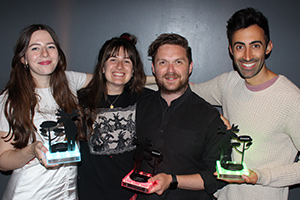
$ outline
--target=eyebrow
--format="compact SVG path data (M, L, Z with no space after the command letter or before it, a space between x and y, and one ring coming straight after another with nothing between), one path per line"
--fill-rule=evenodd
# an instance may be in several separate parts
M38 43L34 43L28 46L29 47L36 45L40 45L39 46L42 44ZM56 45L55 44L54 42L48 42L50 43L46 43L46 45L52 44Z
M259 43L263 45L262 41L258 40L254 41L253 41L249 44L251 45L257 43ZM241 42L236 42L235 41L234 46L237 44L245 45L245 43Z

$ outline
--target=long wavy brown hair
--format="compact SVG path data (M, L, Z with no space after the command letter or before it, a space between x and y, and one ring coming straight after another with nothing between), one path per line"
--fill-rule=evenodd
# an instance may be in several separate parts
M38 96L35 92L36 85L34 79L31 74L29 67L26 67L21 61L24 57L28 47L32 34L38 30L45 30L50 34L57 48L59 57L57 66L50 78L50 85L53 96L60 108L63 108L66 112L70 113L74 108L78 108L77 98L71 91L69 87L65 72L67 65L65 56L59 44L59 41L55 32L49 26L42 24L34 24L27 27L21 32L14 50L14 56L11 65L12 66L10 78L4 89L1 93L7 95L4 112L9 125L9 130L7 135L3 137L7 142L13 139L12 143L14 147L20 149L26 147L29 142L29 138L33 143L36 139L35 133L37 129L34 124L33 120L35 113L35 108L38 103ZM81 122L76 122L79 127ZM78 128L79 132L82 128Z
M80 103L84 108L85 116L88 128L90 133L92 133L92 126L94 122L97 107L99 106L103 96L106 100L107 96L107 89L105 75L103 74L103 70L105 66L106 61L112 56L116 56L121 48L124 48L124 50L132 62L134 72L132 77L130 81L125 85L124 90L140 93L145 85L146 78L140 56L135 46L136 42L136 37L127 33L123 33L120 37L115 37L111 39L106 41L100 50L98 56L98 61L95 67L93 74L93 78L87 87L79 91L85 98L80 99Z

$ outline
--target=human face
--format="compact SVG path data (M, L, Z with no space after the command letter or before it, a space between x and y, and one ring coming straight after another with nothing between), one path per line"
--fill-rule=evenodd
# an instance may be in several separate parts
M186 50L180 45L174 45L166 44L159 47L153 63L152 64L152 71L156 78L157 83L162 93L171 94L178 93L176 94L181 95L187 89L188 85L189 75L191 74L192 70L193 63L189 64L189 61L186 54Z
M265 56L271 52L272 48L272 44L271 40L268 45L266 43L263 29L256 25L252 25L252 26L238 30L233 35L232 41L232 45L230 45L230 51L233 56L234 63L240 75L245 79L250 82L258 77L262 78L266 75Z
M108 93L112 95L115 94L119 94L123 91L125 84L129 82L133 74L133 65L127 53L128 52L125 52L123 47L121 47L116 55L113 55L108 58L103 69L103 74L104 72L106 80L106 84L108 91Z
M23 64L28 64L31 74L34 78L38 86L39 85L43 85L47 87L49 84L50 76L56 68L58 61L58 51L54 42L51 36L47 31L43 30L36 30L32 35L25 55L22 59Z

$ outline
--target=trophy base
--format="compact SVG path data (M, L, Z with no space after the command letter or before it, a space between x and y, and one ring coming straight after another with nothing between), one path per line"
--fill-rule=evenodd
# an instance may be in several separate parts
M47 164L49 165L53 165L66 163L79 162L81 161L81 155L77 144L75 142L75 148L73 151L63 150L65 151L59 150L61 151L52 152L48 151L46 154ZM67 141L65 141L61 142L53 143L53 145L59 145L64 146L64 144L67 145ZM48 150L49 148L49 144L45 143L44 145Z
M134 170L133 170L129 173L122 179L121 186L131 189L141 192L145 193L149 193L152 188L153 188L154 184L154 182L147 182L150 177L151 179L152 175L144 172L134 173Z
M236 164L238 169L240 165L242 165L242 169L238 170L232 170L226 169L222 167L220 162L219 159L216 163L216 168L218 176L218 179L222 179L239 180L243 180L242 175L249 175L249 171L245 163L240 164L234 161L230 161L229 165L230 164L233 169Z

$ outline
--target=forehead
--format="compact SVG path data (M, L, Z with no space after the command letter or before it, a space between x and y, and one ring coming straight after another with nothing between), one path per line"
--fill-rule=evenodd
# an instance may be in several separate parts
M254 41L261 41L264 45L265 41L265 37L263 29L261 28L257 25L252 25L252 26L235 31L232 38L232 43L233 45L238 42L245 43L245 44L249 44Z
M122 46L117 46L119 47L114 47L111 52L110 55L111 56L122 56L126 57L130 56L128 54L128 50L126 49Z
M157 51L156 58L154 59L160 59L177 58L182 58L187 59L186 51L182 46L178 45L169 44L165 44L161 46L160 46Z
M51 36L47 31L43 30L38 30L34 32L31 36L30 42L29 42L30 44L35 43L52 43L54 42L52 37Z

